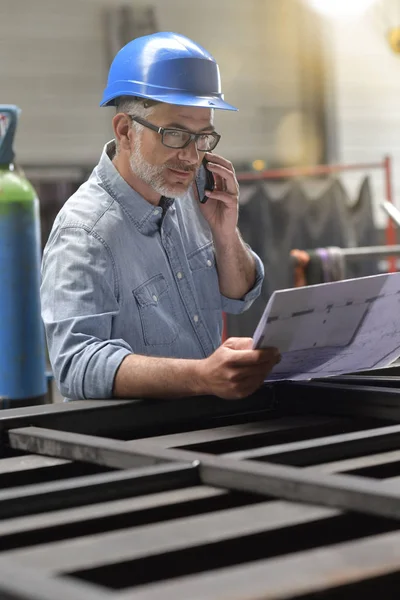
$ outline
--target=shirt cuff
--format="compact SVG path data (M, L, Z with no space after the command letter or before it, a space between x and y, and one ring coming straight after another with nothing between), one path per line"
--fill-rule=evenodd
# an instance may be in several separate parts
M104 346L97 352L92 355L87 364L83 379L83 395L85 399L109 399L113 398L113 389L115 376L124 358L133 352L126 348L113 346L111 342L108 345Z

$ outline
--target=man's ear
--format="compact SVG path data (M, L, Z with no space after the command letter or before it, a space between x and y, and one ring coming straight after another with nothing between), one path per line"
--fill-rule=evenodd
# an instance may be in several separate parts
M132 135L134 135L133 127L132 129L131 124L131 120L129 116L124 113L119 113L114 116L112 122L115 138L120 149L130 151Z

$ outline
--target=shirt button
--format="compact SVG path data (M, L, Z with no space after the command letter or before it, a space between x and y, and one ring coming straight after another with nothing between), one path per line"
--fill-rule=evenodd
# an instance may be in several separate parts
M211 260L208 259L206 263L207 265L207 266L211 267L212 265L212 264Z
M152 298L156 303L158 299L156 295L153 295Z
M160 213L160 209L155 209L153 212L154 215L159 215Z
M181 272L178 272L177 274L177 278L180 279L182 279L183 275Z
M194 315L193 319L196 324L199 320L199 317L196 313L196 315Z

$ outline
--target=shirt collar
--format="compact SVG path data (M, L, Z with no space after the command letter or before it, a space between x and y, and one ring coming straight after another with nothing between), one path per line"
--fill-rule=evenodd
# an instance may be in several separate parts
M113 164L112 160L115 155L115 140L112 140L105 145L99 162L97 168L97 172L104 188L113 199L119 203L134 223L140 232L146 235L150 235L159 230L163 215L163 211L161 207L152 205L148 202L125 181ZM173 199L168 199L168 206L174 203Z

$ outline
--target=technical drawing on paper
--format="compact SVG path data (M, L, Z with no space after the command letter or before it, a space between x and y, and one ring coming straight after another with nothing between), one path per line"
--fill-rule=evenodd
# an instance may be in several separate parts
M274 292L271 297L254 335L254 347L261 348L271 346L279 348L283 359L273 370L267 380L320 378L386 366L400 356L400 272Z

